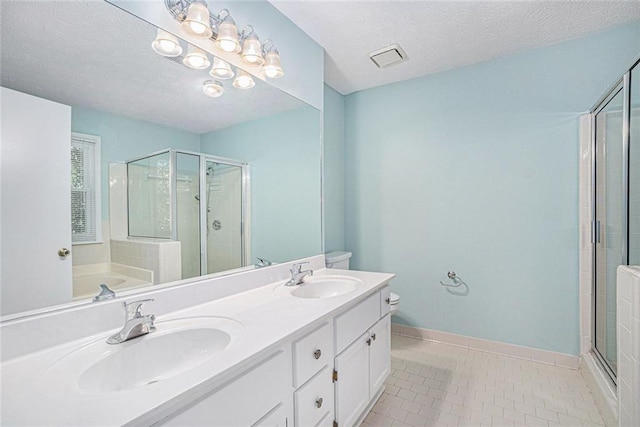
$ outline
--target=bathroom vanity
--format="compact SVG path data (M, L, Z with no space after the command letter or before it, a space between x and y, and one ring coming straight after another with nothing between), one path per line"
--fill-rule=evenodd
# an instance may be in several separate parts
M34 351L26 351L2 363L2 425L139 425L310 426L355 425L382 393L384 382L390 371L390 321L388 301L390 274L318 268L323 260L322 256L310 258L315 274L304 285L284 287L291 262L249 272L156 291L129 299L154 298L145 308L146 314L156 313L156 331L115 346L107 344L105 340L120 328L111 329ZM97 314L79 312L65 320L54 314L47 315L52 328L62 328L68 319ZM9 335L3 344L19 333L20 325L2 324ZM122 301L107 301L110 313L119 312ZM220 289L241 282L237 293L220 293ZM218 297L204 296L218 288Z

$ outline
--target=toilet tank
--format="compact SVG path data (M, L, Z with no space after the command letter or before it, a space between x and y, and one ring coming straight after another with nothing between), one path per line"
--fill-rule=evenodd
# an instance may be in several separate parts
M351 252L335 251L337 252L332 252L325 254L325 259L326 267L328 268L345 269L349 269L349 260L353 254Z

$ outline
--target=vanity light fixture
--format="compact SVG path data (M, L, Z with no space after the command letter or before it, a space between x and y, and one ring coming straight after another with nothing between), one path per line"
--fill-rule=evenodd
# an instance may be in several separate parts
M182 29L191 36L199 38L210 38L213 34L210 22L210 15L206 3L196 1L188 5L186 17L182 23Z
M233 82L233 86L238 89L249 89L255 86L255 82L250 74L245 71L241 69L236 68L236 77Z
M235 22L227 9L223 9L219 12L217 17L220 22L217 28L217 35L215 41L216 45L225 52L233 52L237 53L241 51L241 45L239 40L237 27Z
M203 90L204 94L210 97L215 98L220 97L224 91L224 87L222 83L218 81L214 80L207 80L203 86Z
M212 39L215 47L227 53L239 53L243 62L255 66L265 66L262 70L267 78L281 78L284 74L280 62L279 51L274 47L272 42L270 49L265 49L261 44L258 36L251 25L245 26L242 33L238 33L238 28L228 9L223 9L216 15L210 14L205 0L164 0L165 6L174 19L180 22L184 31L194 37ZM227 77L215 74L212 68L211 75L218 78L232 78L232 74L226 72Z
M272 79L276 78L280 78L285 74L281 66L279 51L275 47L272 41L269 39L264 42L263 46L264 64L264 72L267 77Z
M229 64L221 59L214 56L213 60L213 64L211 69L209 73L212 77L223 79L229 79L234 77L234 73Z
M243 44L241 57L244 62L254 65L264 65L264 60L262 52L262 47L258 37L251 25L247 25L243 30L242 34Z
M156 37L152 44L152 47L155 52L163 56L168 57L176 57L182 54L183 50L177 38L171 34L161 29L158 29Z
M189 45L187 49L187 53L183 60L183 64L189 68L198 70L208 68L210 64L211 64L205 51L193 45Z

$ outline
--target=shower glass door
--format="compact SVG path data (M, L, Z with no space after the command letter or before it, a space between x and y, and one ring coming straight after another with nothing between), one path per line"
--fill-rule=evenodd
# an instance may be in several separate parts
M200 252L200 156L188 153L176 152L176 175L174 179L176 203L172 206L175 210L176 224L176 240L180 241L181 249L181 279L191 278L201 275Z
M617 368L616 305L616 270L619 265L626 264L625 249L627 238L624 210L625 191L623 167L625 161L623 139L623 91L621 83L601 105L595 114L594 201L594 304L594 351L615 383Z
M207 160L206 165L206 262L207 274L243 267L244 254L243 241L243 178L242 167L230 164L221 163Z

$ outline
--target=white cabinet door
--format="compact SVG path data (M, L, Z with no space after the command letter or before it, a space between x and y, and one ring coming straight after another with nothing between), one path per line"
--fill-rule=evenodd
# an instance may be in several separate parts
M70 162L71 107L5 88L1 88L1 161L0 194L2 210L0 231L1 259L0 288L2 292L1 315L9 314L58 304L72 302L72 268L71 257L58 257L58 250L63 247L71 250L71 186Z
M370 360L369 381L370 387L369 392L370 398L373 398L383 385L390 372L390 315L388 314L370 329L371 344L369 348L369 362Z
M279 406L274 409L268 414L256 423L251 426L253 427L287 427L288 422L286 406L284 404L280 404Z
M318 375L309 381L295 393L294 399L295 415L295 425L300 427L311 426L318 426L325 419L328 414L333 414L334 410L334 401L332 377L332 371L330 367L325 367Z
M335 359L335 369L338 373L338 378L335 384L335 403L336 421L340 427L352 426L360 416L369 403L369 345L366 343L369 338L369 334L365 333L357 339L339 355Z
M181 427L188 426L211 426L244 427L259 423L264 423L265 415L269 415L275 408L284 407L283 412L291 402L291 362L290 353L279 351L256 365L192 404L158 423L160 425Z

